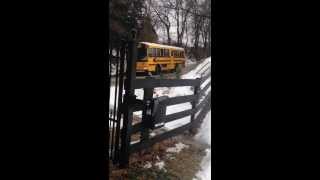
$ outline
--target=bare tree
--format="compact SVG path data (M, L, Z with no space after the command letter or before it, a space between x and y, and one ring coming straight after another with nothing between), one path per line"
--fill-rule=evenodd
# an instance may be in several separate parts
M182 0L175 0L172 2L170 2L170 5L173 10L174 8L175 14L175 19L174 17L176 24L177 42L177 45L182 46L182 42L184 37L185 31L186 33L187 20L191 7L187 7L186 4L186 2Z
M209 56L210 54L211 36L210 38L211 24L211 18L210 18L203 16L202 15L203 19L202 23L203 22L201 26L201 35L204 49L206 56ZM212 14L211 13L211 0L206 0L201 4L201 8L200 10L201 14L206 15Z
M202 18L199 16L196 15L199 14L199 7L198 0L194 0L193 12L194 14L192 20L193 18L192 24L194 25L193 29L194 37L193 46L194 50L194 54L197 60L199 59L199 48L200 32L202 22Z
M206 0L202 1L196 0L186 0L186 10L190 10L189 12L190 16L190 20L188 20L187 24L189 24L188 29L192 30L191 31L191 41L192 45L191 52L195 58L199 60L205 56L207 56L209 51L211 40L210 34L211 18L210 13L211 15L211 0Z
M206 56L210 55L211 41L211 0L164 0L160 1L156 0L148 0L149 10L151 15L150 16L152 20L152 25L156 28L159 33L163 31L166 36L167 42L169 44L175 43L179 46L182 46L190 52L198 60ZM173 27L175 32L174 40L171 32Z
M150 4L150 5L153 10L153 11L159 20L165 28L167 36L167 43L170 44L171 44L170 28L171 28L170 14L171 9L165 8L164 6L160 5L154 1L153 0ZM166 0L166 1L161 2L167 5L170 5L170 0Z

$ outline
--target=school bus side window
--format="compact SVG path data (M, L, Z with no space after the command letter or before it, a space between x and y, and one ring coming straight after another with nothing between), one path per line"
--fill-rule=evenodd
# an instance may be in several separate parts
M152 48L148 48L148 56L151 57L152 57Z
M154 48L152 48L152 57L155 57L156 55L156 49Z
M160 50L158 49L156 49L156 56L159 57L160 55Z
M169 50L167 48L165 51L165 56L168 57L169 57Z

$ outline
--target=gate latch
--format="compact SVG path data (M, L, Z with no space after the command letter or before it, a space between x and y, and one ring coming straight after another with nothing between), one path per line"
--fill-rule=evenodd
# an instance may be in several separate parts
M157 129L163 127L165 125L164 118L166 114L166 105L162 104L161 102L166 99L168 99L168 96L163 96L156 98L153 102L152 114L151 123L152 121L151 129Z

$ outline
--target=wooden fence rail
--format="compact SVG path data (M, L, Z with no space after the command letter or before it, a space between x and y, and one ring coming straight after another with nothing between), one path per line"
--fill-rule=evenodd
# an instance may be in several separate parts
M142 118L142 121L132 126L131 134L141 133L141 139L137 143L131 144L130 153L134 153L152 146L154 144L161 141L166 139L183 133L188 130L191 130L198 127L203 120L210 109L211 105L211 91L208 91L211 85L211 80L202 88L200 90L200 86L210 77L210 73L209 73L201 78L195 79L152 79L154 78L142 79L136 80L134 87L136 89L144 88L144 97L143 102L149 104L144 107ZM153 98L153 94L154 88L161 87L178 87L180 86L190 86L194 87L194 94L190 95L174 97L163 97ZM150 134L152 130L157 129L156 124L166 123L176 121L187 116L191 116L191 122L179 127L155 136L150 138ZM192 104L192 109L188 109L178 112L166 115L166 110L167 106L175 105L188 102ZM201 102L198 102L201 97L205 96ZM199 114L195 116L197 112Z

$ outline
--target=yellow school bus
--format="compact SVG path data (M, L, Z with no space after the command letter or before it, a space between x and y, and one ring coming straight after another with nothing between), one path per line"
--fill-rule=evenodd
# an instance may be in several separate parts
M136 71L139 72L150 72L154 74L159 74L163 71L168 71L173 72L178 71L183 67L185 66L185 52L183 48L172 46L163 45L154 43L145 42L141 42L139 43L138 44L138 57L136 67Z

